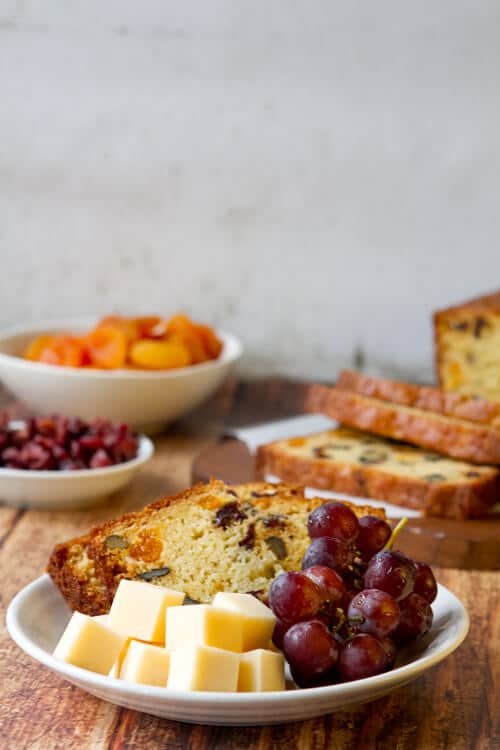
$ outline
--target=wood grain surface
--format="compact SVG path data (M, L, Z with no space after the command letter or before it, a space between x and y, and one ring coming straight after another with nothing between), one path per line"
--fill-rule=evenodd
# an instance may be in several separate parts
M259 412L263 407L275 417L282 416L286 407L273 397L273 381L252 386L230 382L213 400L189 419L172 427L155 441L157 454L128 488L97 509L77 512L34 512L0 507L0 604L2 611L0 630L0 748L7 750L67 750L71 748L91 748L111 750L183 749L196 750L247 748L263 750L327 749L338 750L373 749L388 750L483 750L500 747L500 709L498 691L500 664L500 575L494 572L437 568L437 579L460 597L471 616L471 632L457 652L415 682L375 702L309 721L261 728L209 727L176 723L113 706L87 694L65 682L24 655L10 639L5 628L5 608L12 597L22 587L42 573L53 544L87 530L89 526L127 510L136 509L160 495L176 491L189 484L192 458L219 435L234 403L239 404L241 420L246 414L241 402L250 393L260 393Z

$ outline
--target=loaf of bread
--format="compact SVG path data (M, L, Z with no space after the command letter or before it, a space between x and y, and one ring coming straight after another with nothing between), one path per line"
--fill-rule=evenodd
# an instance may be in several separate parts
M438 383L443 389L455 391L464 394L500 401L500 291L434 313L435 358Z
M449 416L424 409L407 406L377 398L371 398L350 390L316 384L312 385L306 398L306 411L319 412L335 419L345 425L389 438L407 442L457 459L479 464L500 464L500 430L490 424Z
M344 370L340 374L336 382L338 388L355 392L361 395L386 401L401 405L433 412L444 415L486 424L500 429L500 403L451 391L445 391L439 388L427 386L423 386L376 377L366 375L356 371Z
M119 581L123 578L144 580L185 592L191 600L209 603L218 591L253 592L265 599L272 580L282 571L300 569L302 557L309 543L307 535L307 517L310 511L325 501L319 498L305 499L302 487L256 483L231 487L215 479L207 484L200 484L176 496L164 498L139 512L128 514L92 529L88 535L57 545L49 560L47 570L71 608L90 615L108 612ZM351 505L357 515L372 514L385 517L380 509Z
M500 473L497 469L451 460L438 454L347 428L343 427L330 431L278 441L259 448L256 457L257 473L264 479L269 473L285 481L300 482L314 488L331 490L361 497L387 501L393 504L420 510L424 515L461 519L484 515L500 496Z

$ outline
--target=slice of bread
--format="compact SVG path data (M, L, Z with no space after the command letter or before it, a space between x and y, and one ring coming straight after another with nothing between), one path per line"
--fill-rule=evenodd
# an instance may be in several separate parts
M305 410L322 413L339 421L347 426L433 450L453 458L479 464L500 464L500 430L490 425L457 418L376 398L371 398L349 390L316 384L312 385L306 398Z
M184 591L191 600L209 603L218 591L255 592L265 599L272 580L282 571L300 569L302 557L309 543L307 532L307 517L310 511L325 501L319 498L305 499L302 487L259 483L231 487L214 479L207 484L200 484L176 496L164 498L139 512L128 514L92 529L88 535L57 545L49 560L47 570L71 608L92 615L108 612L120 578L138 579ZM371 514L386 517L380 509L351 505L357 515Z
M337 388L352 391L367 397L379 399L401 405L485 424L500 429L500 402L495 402L477 397L471 397L454 391L444 391L439 388L396 381L366 375L356 371L345 370L340 373L336 383Z
M442 388L471 396L480 396L500 402L500 290L495 293L486 295L435 313L433 318L434 328L436 370L438 381Z
M418 509L425 515L461 519L483 515L498 499L500 492L500 473L497 469L451 460L436 453L430 453L407 444L399 443L347 428L342 427L330 431L279 441L260 447L256 457L257 473L262 477L272 474L284 481L297 481L318 489L326 489L361 497L387 501L393 504Z

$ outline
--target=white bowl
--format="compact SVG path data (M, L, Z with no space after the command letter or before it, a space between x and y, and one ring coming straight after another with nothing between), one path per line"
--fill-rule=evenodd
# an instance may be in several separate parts
M224 345L222 353L217 359L187 367L164 371L130 370L125 369L103 370L57 366L23 359L21 354L37 335L59 332L79 332L88 330L95 325L97 318L46 321L27 327L11 329L0 334L0 379L21 400L36 412L45 414L57 412L68 415L76 415L88 420L98 416L125 422L142 432L154 433L162 429L166 423L179 417L200 404L220 385L241 355L242 347L237 338L222 331L216 331Z
M124 486L130 481L141 465L150 459L154 452L153 442L145 436L140 436L137 456L131 460L105 468L85 469L72 471L56 470L29 470L6 468L0 468L0 501L15 507L28 507L41 510L68 509L83 508L97 503Z
M407 651L401 665L388 672L372 677L347 683L303 690L298 689L274 692L248 693L189 692L135 684L97 674L62 662L54 658L52 653L71 614L62 597L48 576L44 575L21 590L12 601L7 612L7 627L12 638L30 656L67 680L93 695L118 705L174 720L204 724L257 725L296 721L323 715L354 704L374 700L413 680L451 654L466 637L469 625L468 616L461 602L443 586L439 586L437 598L433 604L434 616L433 626L427 635L414 643L411 651Z

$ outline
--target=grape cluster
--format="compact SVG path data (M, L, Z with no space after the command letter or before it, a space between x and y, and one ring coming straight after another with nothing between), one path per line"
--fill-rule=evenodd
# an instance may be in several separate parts
M269 594L269 604L277 618L273 641L277 648L282 649L298 687L311 687L364 678L383 672L393 666L398 648L423 635L431 628L433 616L431 605L437 594L437 584L429 565L413 561L401 553L385 547L391 538L391 527L383 520L374 516L357 517L347 505L336 502L322 504L308 516L308 532L311 542L302 560L302 570L282 573L272 583Z

